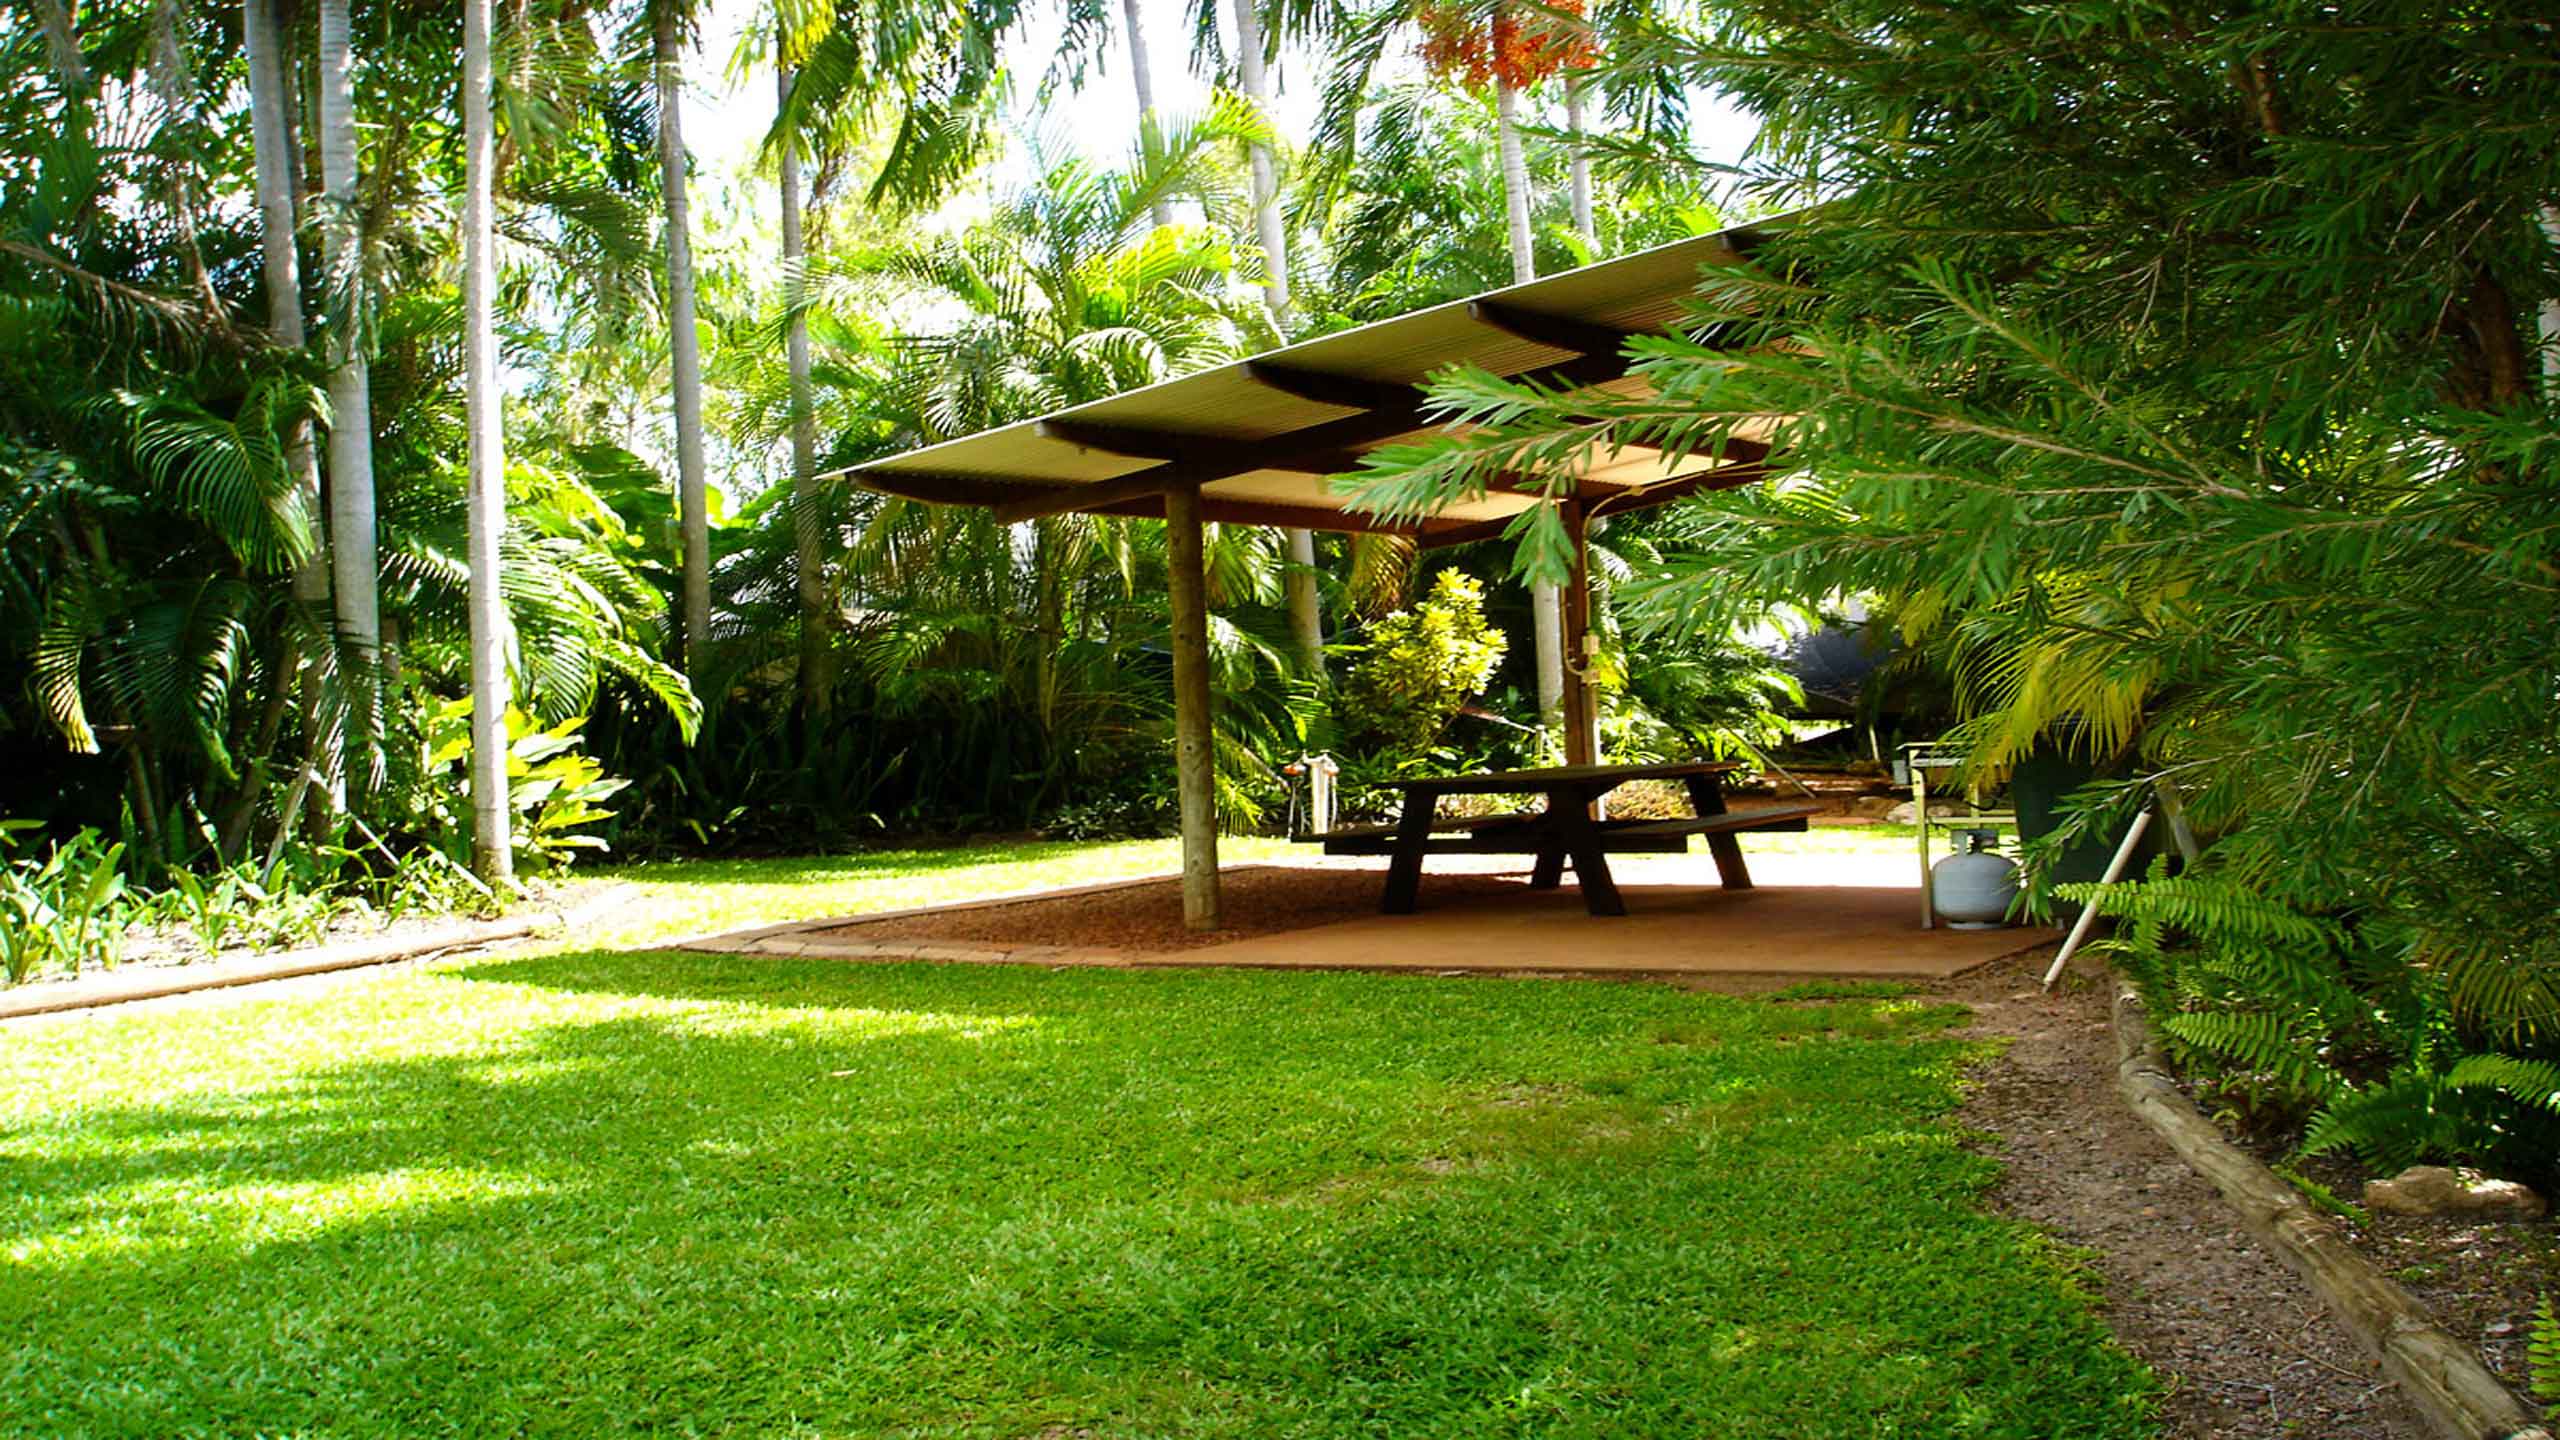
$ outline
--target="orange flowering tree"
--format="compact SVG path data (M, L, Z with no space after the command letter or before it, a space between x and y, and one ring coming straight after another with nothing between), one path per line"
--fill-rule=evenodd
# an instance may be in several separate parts
M1597 56L1587 29L1548 15L1523 16L1518 5L1499 4L1488 25L1481 6L1458 3L1427 3L1417 10L1415 19L1422 36L1420 51L1424 63L1438 78L1458 80L1477 91L1490 85L1523 92L1563 70L1588 68ZM1551 0L1543 8L1577 18L1584 14L1584 0Z

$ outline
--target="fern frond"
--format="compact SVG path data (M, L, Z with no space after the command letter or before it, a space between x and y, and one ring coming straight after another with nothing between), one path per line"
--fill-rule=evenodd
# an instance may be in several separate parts
M2172 1015L2161 1024L2165 1031L2186 1044L2274 1076L2308 1097L2323 1098L2337 1094L2344 1081L2326 1064L2319 1051L2319 1037L2286 1018L2264 1012L2225 1012Z

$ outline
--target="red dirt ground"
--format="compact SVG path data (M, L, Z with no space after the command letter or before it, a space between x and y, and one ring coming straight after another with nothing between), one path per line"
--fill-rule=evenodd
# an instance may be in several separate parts
M1226 871L1221 883L1225 927L1217 932L1192 932L1182 925L1178 881L1171 878L1080 894L1036 896L996 905L887 917L797 934L802 940L877 942L903 940L1113 949L1135 954L1173 953L1377 914L1384 872L1370 868L1250 867ZM1426 910L1524 889L1526 876L1435 872L1426 881L1420 905Z

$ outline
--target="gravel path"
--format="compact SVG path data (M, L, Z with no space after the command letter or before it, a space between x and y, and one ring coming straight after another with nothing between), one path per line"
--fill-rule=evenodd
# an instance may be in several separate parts
M2171 1381L2163 1433L2199 1440L2286 1440L2315 1434L2334 1440L2428 1440L2432 1433L2296 1274L2245 1232L2224 1201L2131 1112L2112 1088L2113 1043L2104 993L2082 981L2049 998L2036 987L2046 954L1996 963L1943 988L1976 1011L1971 1033L2010 1037L2007 1053L1981 1070L1959 1122L1983 1134L1982 1149L2009 1167L1988 1198L1996 1208L2037 1225L2080 1251L2102 1315L2127 1347Z

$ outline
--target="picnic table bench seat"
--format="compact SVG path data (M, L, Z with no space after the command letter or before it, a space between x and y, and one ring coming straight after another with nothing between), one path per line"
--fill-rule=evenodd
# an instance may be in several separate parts
M1703 816L1597 822L1593 827L1610 853L1684 853L1689 836L1806 830L1808 819L1820 810L1813 804L1781 804L1738 808ZM1542 812L1524 811L1487 816L1434 818L1424 853L1533 853L1553 844L1552 829ZM1329 856L1389 856L1397 850L1399 825L1394 822L1350 824L1298 837L1302 842L1321 843Z

